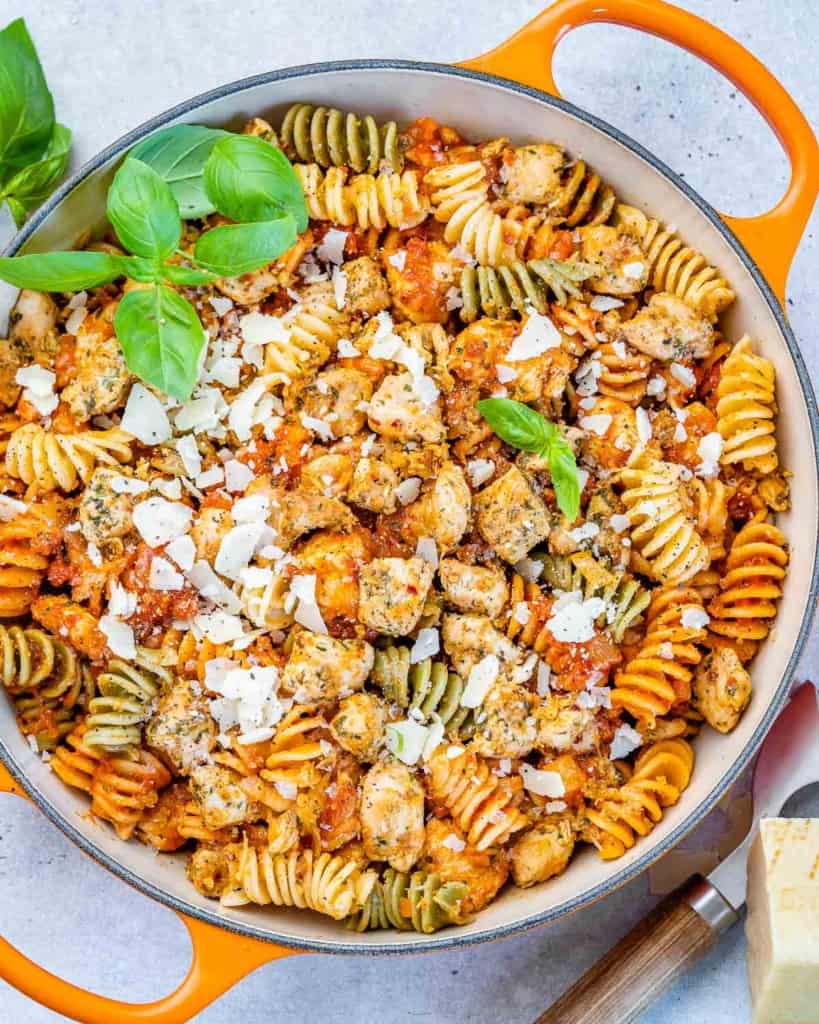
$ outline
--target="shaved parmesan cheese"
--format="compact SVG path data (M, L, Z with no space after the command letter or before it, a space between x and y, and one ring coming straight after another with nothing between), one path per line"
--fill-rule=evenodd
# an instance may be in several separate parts
M361 354L359 351L348 339L342 338L337 342L337 353L340 358L358 358Z
M325 441L331 441L334 436L331 426L323 420L306 414L302 412L300 418L302 425L315 433Z
M568 594L554 602L551 616L546 623L546 627L558 641L570 643L582 643L591 640L595 633L595 621L604 610L605 604L601 598L593 598L583 601L579 591Z
M400 250L388 256L388 262L399 271L403 271L406 263L407 254L407 250Z
M647 444L652 436L652 425L646 410L638 406L635 411L637 431L639 438L642 444Z
M624 306L624 301L609 296L599 295L595 295L591 300L589 304L590 308L598 312L605 312Z
M84 308L75 308L66 320L65 325L65 329L67 334L75 335L84 321L87 315L87 310Z
M215 485L222 483L224 479L224 471L221 466L214 466L209 469L199 474L196 478L196 485L203 490Z
M183 570L187 572L193 568L195 557L195 544L190 536L185 535L174 540L165 546L165 554L169 557Z
M237 357L220 356L208 365L205 380L214 381L234 390L239 386L242 360Z
M56 374L52 371L46 369L35 363L17 370L15 376L15 383L24 387L33 395L39 397L47 397L52 394L56 380Z
M231 509L231 513L234 523L250 523L266 520L270 510L270 499L264 495L253 495L235 501Z
M672 643L669 641L664 641L659 646L658 650L661 658L668 660L674 660L674 651Z
M463 298L458 288L452 285L445 294L445 307L447 311L453 311L463 307Z
M531 617L531 612L527 603L522 601L516 604L512 613L512 620L522 625L526 625L529 621Z
M565 786L561 775L558 771L539 770L525 763L520 766L520 774L525 789L537 795L552 798L562 797L565 793Z
M665 378L659 376L655 376L650 378L647 385L646 392L649 396L660 396L666 391L666 383Z
M290 584L289 592L285 601L285 610L290 612L295 604L294 617L295 621L314 632L326 635L327 629L316 601L316 574L294 576Z
M593 522L587 522L569 531L569 535L576 543L580 544L597 536L600 531L598 525Z
M601 437L605 435L611 425L613 417L609 414L598 414L584 417L579 420L579 424L582 428L591 432Z
M709 615L702 609L694 607L687 607L682 612L680 620L682 624L685 628L696 629L702 629L706 627L711 620Z
M282 798L288 800L295 800L298 794L298 789L295 783L285 780L281 780L274 782L274 787Z
M194 625L211 641L218 644L227 643L238 639L244 634L241 619L236 615L220 610L210 612L197 614L194 618Z
M109 648L114 655L129 660L134 660L137 654L133 629L110 614L106 614L99 619L99 628L105 637Z
M118 494L128 494L135 495L146 492L150 487L147 482L134 478L123 476L116 476L110 479L111 490Z
M192 512L189 507L181 503L169 502L159 497L151 497L136 505L132 514L133 524L145 542L152 547L158 547L188 532L191 524Z
M546 697L550 691L551 668L545 661L540 661L538 665L536 685L536 691L539 697Z
M643 739L639 732L627 724L623 724L615 731L610 748L609 757L612 760L620 759L625 757L643 744Z
M334 268L332 279L332 283L334 291L334 296L337 309L342 310L345 305L348 281L347 274L343 271Z
M229 613L238 613L242 607L240 600L225 584L205 560L198 560L187 574L189 581L201 595Z
M161 401L150 391L139 383L135 383L131 389L121 421L121 429L130 434L146 445L155 445L165 443L171 436L171 428L167 413Z
M233 304L232 300L226 297L218 296L209 297L208 301L217 316L222 317L233 308Z
M283 320L279 317L258 312L251 312L239 318L239 327L244 341L253 346L261 346L273 342L287 343L289 339L289 332Z
M466 844L464 840L460 838L454 833L450 833L441 841L441 845L455 852L461 852L466 848Z
M497 379L503 384L508 383L514 380L518 377L518 372L514 369L503 364L497 364L496 371Z
M219 426L220 420L227 410L227 405L219 390L211 387L201 388L197 397L184 404L174 415L174 425L177 431L182 433L192 429L195 433L212 430Z
M0 521L5 522L11 521L28 510L28 506L23 502L6 495L0 495Z
M461 706L469 708L479 707L488 693L497 678L499 670L499 661L497 656L493 654L488 654L472 667L460 701Z
M184 577L166 559L155 556L151 561L149 577L149 585L151 589L158 591L176 591L181 590L184 584Z
M348 235L348 233L335 228L330 228L325 234L321 242L316 251L318 258L324 261L339 265L343 262L344 256L344 251Z
M505 358L509 362L521 361L537 357L549 349L559 347L561 343L561 336L554 324L548 317L531 308L520 334L516 337Z
M409 477L397 486L395 493L400 503L405 506L416 500L420 492L421 482L421 478L417 477Z
M257 378L234 399L230 406L228 417L228 425L240 441L247 441L251 436L251 429L259 420L257 407L266 393L266 381L262 378Z
M202 465L202 460L200 455L195 437L190 433L176 439L176 445L177 451L182 461L185 472L189 477L193 478L197 476L201 473Z
M214 566L217 572L233 580L238 580L242 569L247 566L264 531L264 524L256 522L239 524L231 528L223 537L216 557Z
M116 581L111 583L111 592L108 607L109 615L117 619L126 619L133 615L137 609L137 596L129 591Z
M437 569L439 562L436 542L433 538L423 537L418 540L415 555L424 560Z
M495 461L487 459L476 459L468 462L466 468L473 487L478 487L490 479L494 473L495 469Z
M405 764L410 765L416 764L422 755L429 736L428 728L411 719L407 719L397 722L389 723L385 729L385 738L387 749L397 758Z
M534 581L538 579L543 571L544 562L526 557L514 565L515 571L527 581Z
M226 489L232 493L242 493L247 487L255 478L254 472L245 464L236 459L229 459L224 463L225 485Z
M182 487L179 479L165 480L160 478L156 478L150 482L151 489L156 491L169 500L179 500L182 492Z
M620 534L628 530L630 523L628 516L623 514L616 513L611 516L609 521L612 529L615 533Z
M696 385L696 378L692 370L684 365L677 362L673 362L670 367L670 372L673 377L687 388L694 388Z
M96 544L92 543L88 543L86 550L86 554L89 560L94 566L98 568L102 566L103 561L101 553Z
M547 814L564 812L567 808L567 805L565 801L561 800L555 800L551 801L547 801L544 807L544 809Z
M238 743L245 744L262 742L274 736L276 725L284 715L284 708L278 697L279 671L276 666L256 666L248 669L233 667L223 673L211 674L208 680L208 687L227 700L233 702L233 708L239 727Z
M421 628L419 632L414 644L410 651L410 664L415 664L435 656L440 650L440 644L439 633L436 628Z
M645 271L645 266L643 262L639 261L634 261L624 264L622 267L622 273L627 277L634 279L640 279L643 275Z
M723 437L717 432L711 432L700 439L697 451L701 461L696 470L698 476L709 478L717 476L720 470L719 462L724 446Z

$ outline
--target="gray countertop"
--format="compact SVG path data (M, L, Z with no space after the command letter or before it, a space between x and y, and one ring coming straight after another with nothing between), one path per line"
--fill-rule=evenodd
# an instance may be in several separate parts
M467 58L491 47L531 18L543 4L537 0L466 4L443 0L387 5L370 0L300 3L295 0L234 0L229 4L189 0L0 0L0 25L24 13L55 94L59 118L75 130L75 167L134 125L183 99L224 82L280 66L335 58L385 56L444 61ZM590 909L545 929L462 952L385 960L300 956L260 969L196 1018L204 1024L259 1024L288 1019L330 1022L498 1022L522 1024L531 1020L655 902L664 874L655 870ZM750 215L772 206L785 187L788 165L773 136L750 105L710 68L664 43L617 27L595 26L577 31L560 47L555 74L565 96L632 135L678 171L715 206L733 214ZM188 966L189 948L184 928L170 912L136 893L86 858L28 804L0 796L0 932L53 972L105 994L132 1000L151 1000L175 987ZM750 48L775 73L814 122L818 106L814 44L819 28L819 12L810 0L685 0L681 5L713 21ZM736 927L696 969L642 1017L642 1024L738 1024L749 1019L743 929ZM819 367L816 214L794 263L789 282L788 311L813 375ZM43 1024L62 1019L0 983L0 1023ZM712 820L685 841L686 851L696 857L714 845ZM819 648L815 641L801 665L801 677L818 674ZM730 826L733 810L726 805L714 814ZM0 244L10 236L10 225L0 219Z

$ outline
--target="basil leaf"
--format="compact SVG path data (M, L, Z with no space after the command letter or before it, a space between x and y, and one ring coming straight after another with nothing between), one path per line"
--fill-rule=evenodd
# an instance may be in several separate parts
M579 511L581 489L575 457L570 445L561 437L557 437L552 441L548 451L549 468L556 497L559 508L571 523L576 519Z
M182 124L169 127L144 140L130 151L129 157L139 159L154 169L169 186L176 200L183 219L202 218L217 209L208 196L204 186L203 172L205 164L215 143L228 136L228 132L203 126Z
M163 264L158 261L136 256L120 257L125 275L139 283L153 283L160 282L163 278Z
M184 297L165 285L158 285L150 288L130 291L120 301L115 314L114 327L129 369L142 380L157 387L167 394L181 401L189 399L196 381L200 354L205 343L205 334L195 309Z
M527 405L510 399L500 398L492 398L477 402L477 409L499 437L514 447L525 451L543 453L557 433L557 427Z
M18 228L22 225L26 215L42 203L48 197L64 174L68 161L71 144L71 131L61 124L56 124L50 141L40 160L18 171L6 184L0 192L0 200L4 199L8 201ZM15 213L15 209L23 211L22 221ZM13 207L11 200L16 201Z
M42 291L75 291L94 287L114 280L125 273L123 258L106 253L91 251L70 251L26 255L14 257L0 257L0 278L17 287Z
M219 276L211 272L181 265L165 263L161 265L161 275L163 279L173 284L195 286L208 284Z
M108 217L124 247L135 255L162 260L173 253L181 237L181 221L177 204L169 185L151 167L139 160L128 157L117 171L108 193L107 208Z
M205 166L204 179L207 192L219 212L237 222L254 222L270 220L282 213L289 213L294 219L298 231L305 231L308 221L307 210L302 189L291 164L283 152L255 136L245 135L231 135L215 144Z
M248 273L273 261L295 243L297 235L295 222L289 214L273 220L256 223L228 225L217 227L200 236L194 248L194 257L198 264L220 276L233 277Z
M39 59L23 19L16 19L0 32L0 180L5 181L13 171L39 159L48 145L54 126L54 105Z

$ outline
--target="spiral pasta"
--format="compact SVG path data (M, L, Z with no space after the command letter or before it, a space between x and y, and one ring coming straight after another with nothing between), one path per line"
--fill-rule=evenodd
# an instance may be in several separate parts
M520 777L501 778L492 775L486 762L467 749L453 758L442 747L438 747L429 760L429 788L432 799L445 807L461 828L470 844L481 850L504 843L513 833L526 826L527 818L518 806L521 789Z
M317 705L303 704L294 706L277 726L276 734L270 742L270 751L265 761L266 766L260 773L262 778L273 783L285 783L297 787L309 785L312 778L313 764L323 756L322 739L326 745L327 723L318 713Z
M776 614L776 603L782 594L782 582L785 577L789 556L785 537L777 527L765 521L766 515L764 511L757 514L741 529L732 542L720 581L720 593L712 599L708 606L710 617L709 630L717 635L739 641L750 642L751 646L737 651L742 655L746 651L755 651L756 644L769 634L770 621Z
M644 749L637 758L631 778L617 789L609 790L584 811L586 821L582 837L595 845L601 858L606 860L618 858L634 846L637 838L647 836L662 818L664 810L677 802L681 793L689 783L694 761L693 748L684 740L677 738L657 742Z
M467 893L467 884L458 881L442 882L438 874L421 871L403 874L389 867L375 883L362 909L349 920L348 927L359 932L393 927L399 930L411 930L429 934L449 925L465 924L471 919L461 908Z
M577 285L595 274L596 268L578 261L560 261L549 259L537 259L526 262L516 261L507 266L493 267L464 267L460 282L463 304L458 313L464 322L471 323L482 314L493 318L504 319L511 317L514 311L524 316L531 306L543 315L547 312L550 293L561 306L570 296L579 297L583 294Z
M249 581L244 581L240 587L239 598L247 616L255 626L272 630L280 630L286 628L293 620L292 613L285 611L285 600L287 593L287 581L280 575L271 573L258 583L251 577Z
M243 844L228 847L228 855L231 859L229 883L221 896L222 906L235 907L250 904L307 908L340 921L363 908L377 879L376 871L361 869L356 860L326 853L315 856L311 850L294 850L287 853L272 853L267 849L258 850L249 844L246 836Z
M419 180L416 172L408 170L401 173L359 174L347 182L346 172L338 168L330 168L325 175L317 164L297 165L294 169L303 189L310 217L315 220L327 220L342 226L355 225L363 231L371 227L380 230L388 226L401 229L414 227L425 219L429 211L429 202L419 191Z
M119 429L82 431L76 434L56 434L31 422L19 428L11 435L6 452L5 465L8 473L29 485L35 484L42 491L52 491L58 489L68 493L88 481L97 464L114 465L131 460L130 436Z
M644 723L647 728L654 728L657 717L665 715L677 704L686 704L690 701L693 669L702 660L702 652L698 647L707 637L702 599L698 591L690 587L681 588L670 586L653 591L647 617L646 634L639 651L616 676L611 695L612 706L627 710L639 723Z
M7 627L0 623L0 642L2 681L11 694L39 691L46 697L60 697L74 684L79 674L78 658L73 649L56 637L39 628L31 627L24 628L16 625Z
M681 499L678 467L640 453L620 474L621 481L625 486L622 497L630 524L631 539L634 547L648 567L652 576L661 583L684 582L709 565L710 559L708 548L697 531L695 521L686 513Z
M138 745L142 736L142 725L150 716L153 703L159 695L161 682L169 683L171 677L167 670L143 657L138 656L134 665L119 659L112 659L106 670L97 676L99 695L90 700L85 743L90 746L112 751Z
M724 441L721 462L725 465L741 464L745 470L766 474L773 473L778 467L774 419L776 411L775 392L775 372L771 363L764 357L754 354L752 340L745 334L727 356L723 364L717 391L717 428Z
M51 502L28 504L24 513L16 515L12 520L0 521L0 620L20 617L28 613L33 601L37 596L41 581L50 563L48 555L59 544L60 532L58 524L59 516L58 508Z
M615 211L615 221L630 228L640 240L645 251L649 267L649 282L654 291L671 293L684 300L709 320L714 321L737 297L730 285L713 266L708 265L704 257L695 249L685 246L679 237L655 219L649 218L638 209L619 203Z
M595 358L601 367L598 382L598 389L602 395L618 399L634 406L638 405L645 395L652 362L651 358L620 341L604 343L595 350Z
M607 223L615 207L616 197L611 187L604 183L596 172L580 159L569 164L568 175L555 199L549 203L550 210L560 223L572 228L584 225L595 225Z
M451 244L458 244L481 264L493 266L517 262L523 255L526 244L538 222L537 216L519 220L509 215L503 216L494 210L488 199L488 186L485 168L480 161L444 164L428 170L423 182L429 190L435 219L445 224L444 239Z
M287 340L274 340L265 346L264 374L269 375L281 375L289 382L304 376L327 359L335 343L341 336L347 325L347 316L338 309L331 284L327 282L321 282L311 286L310 292L281 319L288 334Z
M403 158L399 143L399 135L396 123L390 120L379 126L372 115L360 116L356 114L322 106L314 106L308 103L298 103L291 106L286 113L280 129L281 144L287 156L306 162L314 162L325 168L346 165L359 172L375 173L383 160L396 172L402 170Z

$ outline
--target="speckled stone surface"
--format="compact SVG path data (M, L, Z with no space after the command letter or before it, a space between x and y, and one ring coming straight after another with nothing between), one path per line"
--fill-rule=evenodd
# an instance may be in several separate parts
M0 24L25 14L56 97L59 118L75 130L75 167L142 120L197 92L246 75L286 65L335 58L384 56L449 61L481 53L511 33L541 9L539 0L508 0L501 4L427 0L389 5L370 0L300 3L295 0L198 0L0 0ZM288 1020L340 1022L460 1022L519 1024L532 1020L652 904L648 880L644 877L588 910L549 928L463 952L385 960L301 956L260 969L195 1019L203 1024L258 1024ZM579 30L559 48L556 78L566 96L646 144L719 208L741 216L759 212L777 200L787 179L786 161L769 130L746 101L712 70L661 42L606 25ZM187 968L189 950L184 928L169 911L148 901L86 859L30 806L0 796L0 932L54 972L108 995L136 1000L150 1000L174 988ZM819 27L819 9L809 0L685 0L682 5L717 23L755 52L781 80L815 122L818 105L814 43ZM642 1017L642 1024L738 1024L749 1019L743 930L736 927L710 956ZM790 273L788 311L814 377L819 368L816 215ZM62 1019L0 984L0 1024L49 1024ZM819 645L815 642L801 665L801 676L819 675ZM710 824L685 841L688 851L708 848ZM0 220L0 243L10 236L9 223Z

